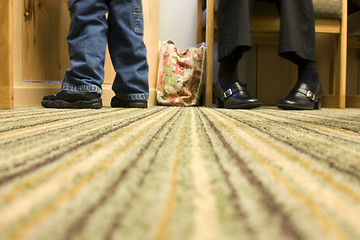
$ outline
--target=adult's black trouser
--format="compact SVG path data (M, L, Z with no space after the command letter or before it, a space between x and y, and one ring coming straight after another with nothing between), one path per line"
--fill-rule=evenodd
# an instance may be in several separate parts
M316 56L315 49L315 40L314 13L312 0L266 0L276 3L281 20L280 22L279 45L278 51L280 55L295 62L298 57L308 60L315 61ZM218 27L219 61L232 54L236 54L240 57L243 52L250 48L251 44L251 35L250 18L252 11L254 0L220 0L218 12Z

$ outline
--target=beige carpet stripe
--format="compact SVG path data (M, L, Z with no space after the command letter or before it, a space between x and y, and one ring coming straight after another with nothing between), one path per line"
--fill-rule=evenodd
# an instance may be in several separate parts
M208 164L211 162L213 166L212 172L208 176L212 182L217 182L217 185L222 184L214 190L215 195L217 195L218 215L219 216L223 215L226 211L227 217L223 221L219 223L222 227L223 235L234 231L233 236L242 233L244 239L260 239L258 237L252 221L258 214L249 215L249 207L250 207L246 201L247 199L246 194L253 197L256 195L255 188L247 188L245 193L244 189L237 190L238 186L242 184L248 186L249 184L243 174L237 174L237 166L233 166L234 162L227 158L226 151L221 146L221 140L211 131L216 130L208 126L207 117L204 116L202 111L198 109L200 124L202 128L202 135L206 138L202 141L209 144L208 146L202 145L207 152L207 156L213 156L213 159L208 159ZM224 227L226 226L225 222L232 225L231 227ZM266 238L271 238L268 234ZM256 209L260 209L257 206ZM220 194L219 192L224 192Z
M32 216L31 220L23 223L5 239L16 239L20 238L26 234L30 229L44 219L50 214L57 209L60 205L69 200L79 192L85 185L89 184L96 174L100 172L104 171L109 168L113 164L116 159L118 155L127 149L131 146L147 132L151 130L153 126L158 122L155 121L150 125L144 120L140 121L133 125L137 126L141 124L145 125L146 128L141 132L131 141L122 148L119 149L114 156L102 162L100 166L90 172L76 184L66 192L58 197L55 201L48 205L39 212ZM102 142L89 149L86 150L87 153L104 144L103 142ZM115 135L110 138L113 140L124 132L122 130ZM82 153L75 158L79 158ZM149 121L151 119L145 119Z
M285 236L289 239L301 239L300 234L296 228L294 227L294 223L291 221L290 216L284 209L283 206L276 202L275 197L267 188L265 188L259 176L255 175L254 170L250 166L236 151L238 147L238 142L236 142L236 148L232 147L231 139L228 139L227 133L225 135L223 129L233 137L232 131L219 119L223 117L219 115L217 111L208 109L204 109L203 111L207 117L209 122L212 126L213 130L217 132L217 136L222 139L221 141L224 145L225 150L227 150L231 156L231 158L226 160L228 161L232 159L236 161L236 166L240 171L240 173L246 177L249 185L257 190L258 195L252 196L256 199L266 205L260 210L266 211L277 212L279 219L275 220L280 222L281 230ZM258 235L261 236L261 230L259 229ZM268 219L265 220L268 222Z
M66 119L64 120L47 123L35 125L36 126L25 127L25 129L18 129L10 130L4 133L0 136L0 142L9 139L13 138L17 136L21 137L35 133L41 132L48 129L49 128L58 128L64 126L68 126L72 124L80 123L83 121L90 119L95 119L99 117L94 114L90 114L89 116L82 116L75 119ZM110 112L109 114L114 114L114 112Z
M49 109L46 111L45 112L43 108L23 108L19 109L16 109L16 111L8 110L4 111L0 111L0 119L7 119L7 118L31 116L44 114L61 113L68 113L73 111L73 109ZM82 111L87 111L87 109L82 109L84 110L78 109Z
M283 178L278 175L273 167L262 157L253 150L249 148L242 142L243 140L235 136L232 129L238 129L234 126L230 125L231 119L226 119L226 125L221 122L220 118L210 113L223 128L227 129L227 132L242 146L246 148L249 153L251 153L254 158L261 162L264 167L266 167L267 171L272 173L273 176L276 177L278 183L280 183L294 195L304 203L307 207L311 209L313 214L323 222L325 227L324 234L329 231L334 231L332 230L337 229L336 233L339 239L348 239L346 235L337 227L337 225L328 220L328 218L318 210L316 203L310 198L300 193L289 185L287 180ZM255 142L248 138L244 138L249 145L258 145L261 141ZM263 141L262 137L257 134L253 132L249 133L253 136L255 140L260 139ZM267 141L271 148L276 147L271 142ZM298 161L300 159L295 156L292 156L293 159ZM307 180L305 184L309 184L312 182ZM273 152L268 154L276 154L276 150ZM282 154L289 154L289 152L282 152ZM297 175L300 177L301 179L301 175ZM223 119L227 117L221 118ZM241 136L244 137L244 135ZM277 159L277 157L274 158Z
M46 122L43 124L41 123L34 126L26 127L24 128L26 129L17 129L8 131L1 134L0 138L0 142L12 138L19 136L20 137L28 136L35 133L41 132L45 130L53 128L53 129L57 129L61 127L66 126L72 125L83 122L89 120L97 119L99 118L98 114L93 112L88 112L90 113L84 116L79 116L76 118L73 117L69 119L66 119L48 123ZM109 116L118 114L117 113L117 112L112 111L104 114L102 116L106 117L107 115Z
M264 240L270 239L289 240L341 239L348 240L360 239L358 219L360 210L360 109L324 109L317 111L283 111L270 106L251 110L234 110L197 107L184 108L155 106L145 109L115 109L106 107L96 110L54 109L34 108L0 111L0 138L7 134L0 142L0 239L33 240L117 239L136 240L141 239L188 240L209 239L230 240L241 239Z
M116 156L125 150L133 144L141 135L138 136L135 134L140 132L138 128L139 124L135 124L132 129L123 134L122 134L125 130L122 131L105 142L98 143L102 145L108 144L105 149L93 153L90 159L84 158L80 163L74 164L69 164L63 167L69 167L64 174L63 172L60 179L55 178L54 172L48 175L53 177L43 184L39 185L34 182L34 181L28 184L29 187L35 184L36 188L32 192L26 195L23 194L16 199L11 199L13 204L7 205L7 208L1 210L0 214L5 217L9 222L10 219L22 214L35 203L39 200L31 196L45 197L43 192L46 188L46 193L49 199L58 192L57 189L61 189L63 182L63 178L69 178L72 176L76 176L79 168L83 172L87 173L93 171L94 166L98 166L97 161L101 160L105 157L113 159L115 158L111 156L104 156L104 150L110 150L114 148L119 140L127 144L123 147L119 148L119 152L115 152ZM73 163L78 159L82 158L84 154L77 154L73 159ZM5 195L4 201L10 201L5 197L11 197L17 194L19 192L11 192L12 195ZM86 149L85 154L98 148L100 146L95 146L90 149ZM115 141L116 138L121 135L121 139ZM133 139L132 136L137 136L137 139ZM11 209L16 209L15 212L9 210ZM34 202L28 200L30 197ZM60 171L62 169L56 169L56 171ZM19 189L14 189L14 191L19 191ZM153 126L156 122L149 126ZM37 179L35 180L42 181ZM132 140L129 142L127 141Z
M318 119L330 120L331 121L344 123L349 124L360 124L360 119L355 120L351 119L344 119L338 118L342 116L341 115L336 117L330 116L325 116L313 114L311 112L307 111L306 113L297 111L292 111L291 114L283 114L290 117L300 117L300 118L305 120L306 118L306 121ZM268 112L270 113L277 114L278 112L278 110L273 109L269 109Z
M266 130L262 130L262 132L266 132L266 136L270 136L278 141L291 146L298 150L298 151L305 152L311 156L311 158L316 158L325 162L332 165L334 169L337 159L333 156L337 156L336 152L346 152L347 154L351 154L355 157L349 159L348 158L349 162L360 162L360 158L356 157L360 153L358 144L338 144L334 149L330 144L333 142L325 141L317 135L309 134L311 132L304 132L302 128L293 128L292 131L289 131L280 124L273 124L270 131ZM281 134L285 136L289 139L289 135L292 139L299 139L301 136L301 140L306 139L306 142L312 143L316 148L317 151L320 152L329 152L333 154L325 157L317 155L313 153L299 147L292 146L290 140L282 140L272 134L272 132L276 132L277 134ZM260 118L255 117L251 114L245 117L243 113L241 116L237 115L231 116L238 121L242 122L247 124L246 125L258 130L261 131L257 126L256 128L256 122L261 121ZM352 171L352 169L337 168L338 171L345 172L346 174L350 174L360 179L358 173ZM335 163L331 163L332 159L334 159ZM224 114L228 114L230 112L224 113Z
M301 164L304 168L321 177L329 184L333 186L336 189L341 191L345 193L349 196L353 198L356 202L360 204L360 192L355 192L351 189L349 188L345 185L339 184L333 177L333 176L327 174L327 173L313 167L312 167L310 163L301 158L295 154L281 147L280 147L267 139L255 133L255 132L248 128L238 125L236 125L236 122L233 120L224 115L224 117L227 121L227 125L229 122L234 123L236 127L242 127L243 129L244 130L249 131L254 135L260 140L263 142L268 144L273 148L290 158ZM229 134L232 134L231 130L228 130Z
M139 167L141 156L148 150L156 146L152 143L151 138L147 138L147 142L140 150L137 154L130 154L131 160L120 172L118 176L104 191L98 201L97 201L83 213L81 215L72 225L63 239L65 240L73 238L75 234L83 231L91 216L92 215L100 210L102 206L106 206L106 203L110 201L114 196L107 194L115 191L114 190L120 186L125 184L129 181L128 176L133 172L137 171L141 173L136 188L132 191L121 197L125 202L123 207L119 206L120 211L114 216L106 233L106 237L103 239L111 239L117 229L122 226L122 222L126 216L126 212L132 207L143 190L144 185L146 185L146 181L152 173L152 168L157 164L156 153L158 153L165 142L165 139L162 139L159 144L158 148L154 149L155 156L149 160L147 169L141 170ZM156 131L151 133L152 138L164 132L168 133L172 130L169 125L173 124L179 116L180 111L174 111L166 118L162 118L163 123Z
M31 150L28 149L28 146L24 146L25 151L20 151L16 154L9 154L9 156L6 156L7 161L2 162L2 165L0 165L0 169L4 167L2 166L8 162L15 163L19 159L23 159L23 154L27 154L31 156L35 153L40 151L45 148L51 149L56 148L64 143L70 144L73 139L74 141L74 136L70 134L64 137L59 138L52 142L45 145L46 137L42 138L45 140L41 140L41 137L50 133L50 131L57 132L62 129L67 128L70 126L73 128L77 126L85 128L83 135L88 135L92 132L95 133L102 128L108 127L106 125L111 125L113 120L109 119L109 121L104 121L106 118L110 118L116 116L122 117L122 114L127 114L126 110L125 113L120 114L116 112L109 114L102 114L101 117L104 122L104 125L91 126L91 121L93 121L101 115L92 116L87 117L81 121L73 121L69 120L67 123L60 127L49 129L45 132L41 131L41 130L37 132L40 134L35 141L36 141L37 145L31 147ZM29 138L31 137L26 135L20 134L22 135L11 138L17 140L21 138ZM135 116L130 115L124 117L124 123ZM17 141L13 141L15 145ZM13 164L14 166L18 166L17 164ZM75 138L76 141L80 140Z
M47 164L47 162L46 160L42 162L32 162L32 165L28 167L29 168L22 171L26 173L34 171L37 168L46 164ZM79 144L69 144L70 149L68 150L65 150L65 152L67 155L70 150L71 153L71 147L76 145L80 146L82 145L81 140ZM5 180L12 176L13 175L8 175L10 176L7 176L0 178L0 183L1 183ZM14 176L21 174L22 174L22 172L16 173L15 171ZM51 157L49 162L53 162L55 160L53 159ZM38 144L41 145L45 147L48 145L44 144L40 144L42 143ZM62 155L60 151L60 155L59 153L58 155L60 158L63 154ZM80 140L75 138L75 139L73 140L78 141ZM98 127L96 125L94 129ZM71 143L71 141L68 142ZM112 131L111 128L110 130ZM104 127L103 125L102 127ZM56 154L55 152L54 154ZM40 159L42 159L41 157ZM135 116L136 118L136 115ZM125 119L126 121L126 118ZM91 129L91 126L90 127ZM85 140L86 142L86 139ZM31 152L31 149L30 150Z
M3 123L0 127L0 132L3 133L9 133L13 131L15 132L17 131L21 131L21 130L46 124L49 124L66 120L76 119L80 117L95 115L100 115L110 111L105 110L93 111L94 110L86 111L75 112L73 111L65 112L61 112L60 114L56 112L54 112L50 115L42 117L43 116L34 117L30 117L29 115L29 118L17 121L12 121Z
M175 207L176 198L176 193L178 181L177 173L179 165L181 148L183 143L183 140L185 125L188 121L189 115L188 111L185 111L185 116L183 121L180 126L179 139L175 149L175 157L171 171L171 175L169 180L170 188L166 199L164 208L160 216L159 228L156 231L155 235L153 239L156 240L164 240L168 239L169 233L169 227L168 225Z
M32 156L37 154L35 153L41 152L45 148L49 149L52 148L57 148L63 144L69 144L75 137L71 135L66 136L68 137L63 137L56 140L48 144L46 144L39 139L38 140L38 144L30 149L26 149L27 146L22 147L27 151L21 151L16 154L12 154L6 157L7 161L5 161L0 164L0 168L2 168L10 162L15 163L19 159L23 159L27 156ZM74 127L77 125L82 126L80 125L88 124L99 116L92 116L84 118L79 121L75 121L71 120L61 123L63 124L52 129L54 131L59 131L60 129L67 128L70 126ZM98 125L91 129L92 132L96 132L105 127L104 125ZM118 114L114 113L110 114L102 115L102 118L111 117ZM42 135L44 134L41 128L38 133ZM84 132L84 135L91 133L89 132ZM46 134L50 133L47 129ZM29 138L30 136L24 136ZM24 135L21 134L22 138ZM19 138L18 134L16 137ZM43 127L47 128L46 126ZM31 133L34 134L34 132Z
M75 155L67 161L60 164L58 166L40 174L38 172L36 175L14 187L8 192L2 194L3 196L0 202L0 206L5 203L12 200L17 195L22 191L27 190L31 190L32 186L39 187L38 183L42 182L45 178L49 180L57 175L56 174L61 172L68 168L73 166L79 159L95 150L99 149L107 144L116 143L115 139L121 136L125 142L128 138L140 130L137 129L141 124L146 126L148 121L156 121L153 118L157 119L168 113L164 111L163 115L154 115L150 117L137 122L133 124L128 128L120 130L115 134L98 142L93 146L90 145L90 148L87 148L80 152ZM91 165L85 158L83 163L91 167ZM101 151L99 155L104 155ZM77 166L73 167L77 169ZM92 158L95 160L97 158ZM122 134L126 133L126 135Z
M194 183L196 192L195 199L195 210L194 214L195 220L195 231L193 235L192 239L197 240L219 240L223 239L218 228L219 225L217 217L216 206L212 191L213 191L211 186L207 179L209 179L207 170L205 168L205 160L200 145L200 141L198 133L198 129L195 117L197 117L194 108L191 108L191 138L192 142L191 144L192 148L191 152L192 160L191 165L191 169L194 179Z
M308 127L313 130L320 130L331 135L340 137L340 136L346 139L350 139L360 143L360 135L357 133L352 132L345 130L329 126L325 126L318 124L314 123L310 123L302 121L300 121L288 118L277 116L271 114L260 112L262 113L254 111L252 114L267 118L275 121L284 122L292 124L299 126L304 126Z
M58 116L60 115L69 113L69 112L73 110L58 111L49 113L43 111L43 110L39 110L41 111L30 113L32 114L27 113L27 115L22 114L22 115L11 116L4 118L0 118L0 123L3 123L17 121L27 119L27 120L31 120L31 118L35 118L41 117L41 118L45 117ZM81 109L76 113L83 112L89 112L85 109Z

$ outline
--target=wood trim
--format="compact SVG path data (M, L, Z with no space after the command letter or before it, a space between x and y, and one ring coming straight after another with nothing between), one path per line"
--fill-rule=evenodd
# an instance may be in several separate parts
M251 18L251 28L252 32L279 32L280 26L280 18L277 16L260 16L256 15ZM341 31L341 23L340 19L333 19L317 18L315 21L315 32L318 33L330 33L339 34Z
M13 109L13 52L12 46L13 34L13 19L13 0L5 0L0 2L0 8L2 13L0 16L0 78L0 109Z
M145 25L144 34L144 41L147 48L147 58L149 66L149 95L148 105L153 106L157 104L156 97L156 90L158 69L159 59L159 0L142 0L144 15L144 27Z
M325 95L321 97L321 101L322 107L329 108L339 108L339 101L338 96L334 95Z
M341 24L340 45L340 74L339 79L340 77L339 88L339 106L337 107L342 108L342 109L346 107L346 81L347 59L347 40L348 32L347 34L348 26L348 13L348 1L344 0L342 2L342 15Z
M214 55L213 51L214 43L214 0L207 0L207 5L206 26L206 35L207 53L206 60L207 58L206 65L206 80L205 87L206 85L205 98L204 104L207 108L212 106L212 95L213 73L213 59Z
M340 34L341 32L341 22L343 22L339 19L330 19L320 18L316 18L315 21L315 32L318 33L327 33Z

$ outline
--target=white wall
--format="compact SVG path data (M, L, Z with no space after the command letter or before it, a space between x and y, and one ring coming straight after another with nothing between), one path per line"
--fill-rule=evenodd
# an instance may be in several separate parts
M159 0L159 22L159 41L165 41L169 39L174 40L180 50L183 51L188 47L195 46L196 42L196 22L197 0Z

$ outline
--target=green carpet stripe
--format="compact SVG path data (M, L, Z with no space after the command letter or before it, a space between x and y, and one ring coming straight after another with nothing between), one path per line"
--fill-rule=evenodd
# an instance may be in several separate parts
M66 112L66 114L62 114L57 112L54 112L46 116L42 116L32 115L25 119L21 119L18 121L9 121L2 124L0 129L2 133L5 132L9 132L13 131L20 130L27 128L35 127L41 125L50 124L55 122L59 122L62 120L68 120L75 119L79 117L89 116L99 114L99 112L95 112L89 111L86 112L83 111L79 112Z
M274 197L267 189L264 185L249 167L244 159L241 158L222 133L221 129L226 129L230 133L229 129L224 128L227 126L217 121L220 120L213 117L220 117L215 115L217 113L212 113L208 110L204 113L206 113L206 117L209 123L216 135L221 141L225 148L230 154L232 159L235 159L237 166L241 172L247 179L249 184L257 190L259 194L260 199L267 208L267 210L273 213L277 212L281 225L281 229L286 236L290 239L301 239L300 233L297 230L287 214L283 208L283 206L276 202ZM214 123L214 122L220 125L218 128ZM208 114L212 117L211 119L207 116Z
M179 138L174 148L174 154L175 154L171 169L171 174L169 177L169 190L168 194L166 198L165 204L160 216L160 220L158 229L157 229L153 239L156 240L160 240L169 239L170 232L169 225L171 220L173 216L173 212L175 208L176 195L178 187L178 172L181 150L182 145L184 140L185 124L188 121L189 115L188 111L185 111L184 117L179 121L180 123L177 130L179 131L178 134Z
M23 118L22 119L31 117L32 116L52 115L53 114L62 114L73 113L73 109L48 109L48 111L44 111L43 109L39 108L23 108L22 110L18 109L15 111L0 111L0 121L6 121L9 119ZM85 109L81 110L79 109L78 113L83 111L86 112L87 110Z
M174 121L172 120L180 114L176 113L178 115L173 115L165 122L158 128L156 132L152 133L150 138L146 139L146 141L144 145L136 155L132 156L133 158L129 160L126 167L120 172L118 177L105 189L102 195L94 205L89 207L86 212L82 215L74 222L65 236L64 239L70 239L77 233L82 231L92 214L105 204L111 196L108 194L115 191L126 179L125 179L129 172L138 170L136 167L141 156L148 150L151 145L151 137L157 136L162 131L166 131L167 133L171 130L170 128L166 129L168 123ZM136 199L139 194L139 192L149 174L150 171L156 160L156 158L152 157L147 168L142 171L138 181L135 189L128 195L130 196L125 204L124 203L125 208L115 216L110 228L107 233L105 239L111 239L111 237L116 228L118 228L120 224L120 219L123 218L122 214L126 214L125 210L127 210ZM157 153L162 145L163 145L164 141L160 145L156 150Z
M104 171L110 167L114 162L119 154L130 147L135 143L137 138L133 138L130 142L123 147L119 149L114 153L117 154L106 159L97 167L84 174L80 177L78 176L79 179L77 184L76 184L58 197L57 197L55 201L48 203L46 208L41 209L32 216L28 216L33 220L29 221L26 221L10 234L10 239L20 237L24 234L35 224L43 219L49 214L56 209L57 206L61 204L65 201L70 200L72 196L76 195L78 191L90 183L93 178L100 172ZM156 124L156 122L149 126L144 119L135 123L137 125L141 124L146 126L145 131L140 131L137 137L141 137L145 132L151 130L152 125ZM86 149L83 153L77 154L76 158L80 157L90 150L93 150L106 143L101 142L90 148L91 149ZM115 140L114 137L120 136L119 132L109 138L111 140ZM158 115L153 117L159 117ZM85 159L88 161L90 159Z
M166 138L161 139L161 141L155 147L151 138L149 138L147 144L141 150L135 158L138 158L148 150L152 147L153 155L150 160L148 166L144 172L142 178L138 181L136 189L130 194L130 198L128 200L124 205L123 211L117 213L114 217L109 229L106 234L106 237L103 239L111 239L114 234L115 230L121 226L121 221L126 213L126 210L133 206L134 201L140 196L142 190L141 188L146 184L144 184L149 176L152 170L153 166L157 160L156 156L161 149L164 146ZM171 130L172 130L171 126L180 118L181 111L177 111L174 115L170 116L166 123L159 128L153 135L154 137L161 134L168 135ZM118 186L120 183L120 179L116 183ZM102 203L98 203L98 205L102 205Z
M322 134L335 137L349 141L353 141L359 143L360 143L360 137L358 133L356 132L349 131L330 126L322 124L315 123L304 121L298 121L300 120L290 118L289 115L285 116L278 116L273 114L263 113L254 112L253 114L259 114L260 117L265 118L295 127L297 126L306 129Z
M356 204L358 204L358 196L355 191L353 191L349 189L344 185L338 185L340 184L334 182L333 179L322 172L311 168L310 166L306 166L306 168L310 168L310 170L320 176L325 178L325 180L329 182L339 190L349 194L352 197L356 199ZM298 195L302 200L306 199L306 203L311 203L310 198L304 196ZM332 229L334 229L334 224L328 221L323 222L327 225L328 225L332 226L327 228ZM337 232L338 236L344 237L340 229ZM322 215L323 214L318 214L318 216L325 220L327 218ZM316 209L313 207L315 203L312 203L312 206L307 206ZM289 181L282 181L282 183L286 183ZM269 170L272 172L271 168L268 168L268 172ZM293 189L292 191L291 188L288 189L295 193ZM263 149L261 150L265 151L267 150ZM276 158L275 161L280 158ZM261 157L257 158L260 159L261 159ZM255 153L255 152L256 151L252 152ZM299 161L299 159L296 160ZM266 162L264 161L263 161L264 163Z
M322 138L315 136L313 138L311 132L304 132L303 129L299 129L299 131L294 131L290 133L286 130L283 134L279 135L282 131L281 127L273 128L277 126L275 126L270 129L266 128L262 128L255 123L260 120L255 118L251 119L244 119L244 116L232 116L225 113L225 115L232 118L240 123L254 129L259 132L266 135L271 139L273 139L295 149L295 150L299 152L307 155L317 162L323 162L322 167L326 166L332 168L338 172L343 173L347 176L350 176L360 181L360 169L356 169L353 165L344 166L344 163L339 164L336 151L338 151L341 153L348 152L346 153L353 156L351 159L359 163L360 159L355 158L358 156L359 151L357 149L360 147L356 144L347 144L344 146L340 145L338 148L333 148L333 143L328 144L328 143L323 141ZM316 146L316 151L309 151L307 145L310 144ZM286 136L286 138L281 138L281 136ZM299 140L304 143L299 144ZM301 141L298 137L301 136ZM275 131L277 135L273 134Z
M26 159L28 163L31 159L30 158L41 158L42 154L42 150L49 151L55 151L60 148L68 146L69 147L73 147L72 143L77 145L89 136L98 132L110 128L114 125L113 117L118 117L124 121L130 120L133 116L125 117L115 112L115 113L108 115L101 115L101 120L104 125L98 125L96 121L97 118L92 118L77 122L70 122L67 124L60 127L48 129L45 131L39 131L30 135L17 135L12 138L7 138L7 141L3 142L4 146L14 150L14 152L9 152L9 155L4 157L9 160L7 161L12 163L12 168L23 165L23 163L17 163L17 159L23 159L21 153L27 154L31 157ZM72 127L72 131L67 134L66 136L56 139L57 134L69 128L70 125ZM53 136L55 141L46 144L47 138ZM25 145L21 147L17 144L21 139ZM32 154L28 151L24 151L20 148L30 149L34 153ZM76 133L75 136L72 132ZM117 123L121 125L121 122Z
M89 126L91 130L98 130L102 128L103 132L100 131L100 134L96 134L98 131L93 134L85 132L85 135L91 136L91 138L84 138L82 135L82 131L78 132L81 134L78 138L71 134L66 138L74 140L74 142L64 139L60 138L59 140L67 140L67 145L60 149L60 153L52 152L52 156L41 155L46 159L39 158L36 154L33 158L37 161L31 163L27 162L18 165L27 165L18 171L11 169L10 174L1 174L0 179L0 185L14 178L22 176L25 174L31 173L39 168L54 162L65 155L70 153L74 150L93 142L102 137L129 125L134 122L148 116L146 115L138 119L136 115L134 120L125 119L125 123L114 126L111 124L109 129L105 132L104 130L108 129L103 126ZM40 147L45 148L52 150L51 145L49 146L41 142L37 142L36 145ZM40 149L35 148L35 153L43 153ZM58 142L55 142L55 147L58 148ZM34 148L30 148L27 152L31 152ZM29 146L24 146L24 148L29 148ZM29 160L27 161L31 161L31 154ZM42 141L41 137L39 140ZM14 156L18 155L12 154ZM150 114L154 114L154 112Z
M56 123L60 125L64 124L74 122L74 123L79 122L84 119L99 119L100 116L103 116L116 114L117 111L104 112L98 111L92 111L76 113L76 111L74 114L71 112L65 115L53 114L47 117L34 118L38 121L29 121L29 119L23 122L15 123L16 128L13 127L14 123L10 122L7 127L4 123L3 128L7 128L2 131L6 134L0 139L6 138L4 136L13 137L12 134L15 135L20 131L24 134L28 131L31 133L34 129L49 128L54 125L57 127Z
M215 240L223 238L220 230L217 216L216 199L213 195L213 189L211 183L208 179L211 174L206 168L206 152L201 147L203 142L200 138L202 124L200 122L198 110L192 107L190 128L191 136L190 140L192 149L191 152L192 160L190 164L191 166L191 171L193 178L194 191L199 194L194 195L194 227L192 239L204 239ZM209 209L214 209L213 211L209 211Z
M313 129L315 129L319 128L324 130L324 132L327 132L331 134L337 135L346 136L350 139L355 140L358 142L360 141L360 137L358 135L360 128L358 122L353 122L355 121L348 122L347 120L347 123L334 121L334 120L330 121L327 119L318 119L313 117L311 118L292 118L293 115L288 115L287 118L290 119L294 120L296 124L302 123L306 125L306 126L313 127Z
M215 131L218 129L214 128L210 129L208 125L209 123L207 120L205 115L198 109L199 119L200 119L199 128L198 128L202 133L205 139L202 141L205 143L209 143L209 146L203 146L203 151L210 155L214 158L212 162L215 166L213 171L220 171L220 176L213 173L215 172L210 172L210 176L213 175L217 176L216 180L220 182L221 181L225 186L217 190L215 185L213 191L220 192L224 189L228 190L227 196L225 195L221 195L217 198L219 202L224 202L224 198L228 200L222 204L218 204L218 214L224 213L224 207L229 208L231 205L231 214L235 214L236 221L240 221L241 224L234 227L237 231L238 230L243 227L248 239L257 239L256 234L253 227L250 222L249 216L244 207L241 203L240 199L243 194L236 191L236 184L231 181L231 174L224 166L222 157L226 153L222 152L218 152L215 150L218 146L217 139L211 138L211 134L210 131ZM223 231L228 233L232 230L227 229ZM236 222L231 219L230 220L231 223Z
M298 156L298 155L291 152L283 149L279 146L276 145L271 141L257 134L257 138L261 138L262 142L264 142L268 144L270 144L271 148L276 148L280 151L283 151L283 154L288 155L286 156L290 157L306 169L319 176L324 180L339 190L340 190L352 197L355 200L360 203L360 194L348 188L345 184L343 185L336 182L332 176L321 170L314 167L310 164L304 160L299 157ZM246 128L247 132L248 131L250 130Z
M24 177L28 174L35 175L34 177L30 176L30 180L26 181L13 188L12 192L4 195L4 199L7 200L11 196L16 195L18 190L24 189L28 189L31 185L35 185L37 181L41 181L45 177L53 177L55 173L62 171L67 167L72 166L73 163L77 162L80 156L86 156L89 150L86 148L98 149L102 146L108 141L112 141L113 134L117 134L118 130L126 131L122 129L130 126L133 128L135 127L130 125L139 121L145 121L145 119L150 116L154 116L154 112L134 119L109 129L99 134L95 135L90 139L85 139L85 142L79 142L74 146L70 146L62 152L54 156L52 156L44 161L34 165L22 171L9 176L5 176L0 179L1 184L6 183L10 180L14 178L20 177ZM57 165L56 168L52 169L49 171L41 174L41 175L37 172L33 174L34 171L36 171L42 167L52 164L57 161L60 161L60 165ZM70 161L64 162L61 161L64 156L68 155L71 157ZM79 153L76 152L84 146L85 148ZM101 139L107 137L103 140Z
M310 240L320 239L351 240L360 239L358 220L360 210L360 109L324 109L317 111L282 111L270 106L251 110L233 110L196 107L189 108L156 106L145 109L105 108L94 110L27 108L0 112L0 239L47 240L103 239L150 240L162 239L181 240L293 239Z
M355 117L350 119L348 117L345 119L341 119L341 115L337 116L324 116L320 115L312 114L308 111L306 112L293 112L290 114L284 114L284 115L300 120L318 122L330 124L335 126L339 126L340 128L344 128L344 124L346 126L350 125L352 127L358 127L353 125L354 124L358 124L360 123L360 119ZM269 113L277 114L277 111L272 109L267 112Z

